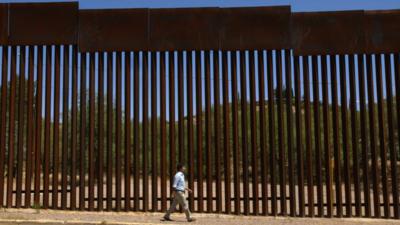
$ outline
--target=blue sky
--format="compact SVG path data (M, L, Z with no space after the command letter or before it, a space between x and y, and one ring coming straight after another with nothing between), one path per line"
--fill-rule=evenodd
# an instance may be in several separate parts
M391 9L400 8L400 0L167 0L91 0L79 0L81 8L127 8L148 7L152 8L173 7L204 7L211 6L228 7L251 6L287 5L290 4L293 11L310 11L345 10L363 9L367 10L382 9ZM46 2L67 1L71 0L0 0L0 2Z

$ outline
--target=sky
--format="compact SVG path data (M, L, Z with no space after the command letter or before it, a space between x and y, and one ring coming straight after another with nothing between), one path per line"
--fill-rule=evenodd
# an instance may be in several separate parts
M291 5L293 11L324 11L347 10L353 10L362 9L366 10L389 9L393 9L400 8L400 0L167 0L98 0L79 0L80 8L84 9L99 8L139 8L143 7L147 8L192 7L232 7L255 6L286 5ZM72 0L0 0L0 2L51 2L70 1Z

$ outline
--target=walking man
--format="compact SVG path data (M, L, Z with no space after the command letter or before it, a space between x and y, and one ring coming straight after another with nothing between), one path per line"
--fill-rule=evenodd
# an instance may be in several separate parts
M186 167L179 163L177 165L177 172L174 177L173 184L172 189L173 187L172 198L173 196L173 201L170 207L164 216L164 220L169 221L171 221L170 216L170 214L174 212L178 203L184 209L186 216L188 222L192 222L196 220L197 219L192 218L191 215L185 195L185 193L186 189L191 194L192 190L188 188L186 188L185 184L185 180L184 176L185 168Z

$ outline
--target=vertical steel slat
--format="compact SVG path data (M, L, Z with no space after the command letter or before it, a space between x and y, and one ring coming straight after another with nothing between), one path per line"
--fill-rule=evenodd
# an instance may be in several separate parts
M151 52L151 157L152 177L151 175L152 181L152 208L151 208L153 212L157 211L157 174L157 138L158 140L157 131L157 78L156 63L157 65L156 58L156 52Z
M16 69L17 51L17 47L11 47L11 75L10 73L11 79L10 95L9 110L9 129L8 142L9 140L8 147L8 160L7 183L7 207L12 207L13 200L12 196L13 188L14 166L14 140L15 134L14 136L15 128L15 113L16 81Z
M157 180L155 179L157 172L156 166L157 150L157 132L156 97L156 52L150 52L149 64L151 64L149 75L151 80L150 83L151 89L150 91L151 95L150 102L151 106L150 119L150 141L151 147L150 145L151 157L151 185L152 189L151 194L151 209L154 213L157 209Z
M125 156L124 154L125 163L124 167L125 171L124 184L125 210L130 212L131 206L131 153L131 96L131 52L125 52L125 144L124 142L125 148Z
M7 176L7 202L6 207L12 207L12 194L13 190L14 164L14 131L15 105L16 71L16 67L15 69L16 63L17 47L11 47L11 67L10 72L11 70L10 93L10 101L9 105L10 109L8 119L9 124L8 145L8 153Z
M166 177L167 166L166 149L166 62L165 64L166 56L165 58L166 53L161 51L160 56L160 108L161 106L160 113L160 134L161 138L160 142L161 160L160 158L161 186L161 211L165 211L167 207L167 193L166 184L167 186Z
M321 153L321 146L320 113L320 106L319 83L318 60L317 56L312 56L312 69L313 85L313 89L314 123L315 152L316 173L317 191L317 197L318 217L324 217L323 198L322 168Z
M15 161L14 157L15 153L15 140L14 142L15 136L15 106L17 79L17 70L16 66L17 58L17 46L11 48L11 64L10 73L11 71L10 78L10 101L9 105L10 109L8 118L9 120L8 148L8 162L7 169L8 167L7 176L7 207L12 207L13 199L14 175L14 169Z
M371 213L370 200L370 191L369 174L368 163L369 165L368 154L368 150L367 129L366 106L365 85L364 62L364 55L358 55L358 66L359 84L360 106L360 125L361 135L362 143L361 141L362 151L362 156L363 178L363 183L365 214L366 217L370 217Z
M187 79L187 95L188 125L187 123L188 129L188 155L189 161L188 169L189 177L188 175L189 181L189 188L193 190L194 188L194 154L193 139L194 137L193 130L193 77L192 50L187 55L188 68ZM189 208L194 210L194 192L189 195ZM174 71L170 66L170 74ZM170 100L170 107L173 107ZM170 80L170 87L172 84ZM171 177L173 176L171 173ZM171 136L171 130L170 133ZM172 150L172 144L171 147ZM172 152L171 155L172 157Z
M296 214L296 198L295 187L294 154L293 143L292 143L294 135L293 132L293 121L292 98L292 88L291 65L292 67L291 61L290 50L285 50L285 65L286 97L287 122L287 143L288 165L289 185L290 207L290 216L294 217ZM264 87L264 80L260 81L260 89ZM263 115L262 111L260 111L260 124L264 125L264 122L261 122L261 115ZM260 106L262 110L264 110L263 104L261 104L261 97L260 100ZM264 94L260 94L260 96L264 96Z
M373 70L372 72L373 63L372 61L373 55L368 54L366 62L367 64L367 72L368 94L369 120L370 138L372 169L372 176L373 188L374 200L373 198L374 204L374 217L380 217L380 210L379 189L378 164L376 144L375 115L374 103Z
M84 211L85 207L85 163L86 137L86 131L85 133L86 127L86 75L87 53L81 53L81 74L80 72L81 79L80 86L81 84L80 98L81 96L80 107L81 114L80 123L80 156L79 160L80 164L79 183L79 209Z
M375 55L376 61L375 65L376 71L377 93L378 99L378 114L379 126L380 150L381 173L382 191L383 196L384 216L385 218L389 218L389 199L387 173L387 154L386 143L385 122L384 113L383 86L382 82L383 72L382 58L380 54Z
M385 66L386 82L387 104L387 112L388 122L389 136L390 160L391 172L392 194L393 204L394 218L399 218L399 205L398 201L399 197L397 182L398 178L396 164L397 166L397 156L395 144L394 124L393 107L393 97L392 86L393 88L392 81L393 73L391 69L391 61L390 54L385 54Z
M349 65L350 87L350 99L351 121L352 145L351 143L353 162L353 174L352 172L353 178L354 187L355 205L355 215L360 218L361 215L361 192L360 188L359 169L359 162L358 150L359 148L358 143L359 137L357 133L357 114L356 110L357 106L355 76L355 55L349 55Z
M248 132L247 119L247 87L246 82L247 78L246 74L245 55L245 51L240 51L240 82L241 94L241 112L242 144L242 153L243 185L244 207L244 215L248 215L250 210L249 207L249 188L248 165L248 139L247 130Z
M271 151L270 161L271 183L271 205L272 215L275 216L277 215L277 203L276 176L275 172L276 168L276 159L275 136L275 112L274 108L275 103L274 98L275 98L274 93L274 73L272 61L272 50L267 51L267 67L268 75L267 73L268 85L268 108L269 130L269 147Z
M107 166L107 178L106 182L107 182L106 186L107 192L106 197L107 201L106 203L108 211L112 209L112 197L113 189L112 180L113 172L112 168L113 164L112 158L113 140L112 136L113 126L113 107L112 109L113 101L113 72L112 68L113 62L112 60L113 56L113 52L108 52L107 55L107 129Z
M25 47L20 46L20 52L19 56L20 60L19 67L19 76L18 105L18 130L17 149L18 153L17 154L17 169L16 192L16 207L19 208L21 207L22 199L21 200L22 194L22 171L23 165L24 159L23 161L24 135L24 124L25 92L25 75L26 77L25 68Z
M116 52L116 65L115 63L116 69L116 119L115 134L116 138L115 143L115 151L116 153L115 158L116 180L116 211L121 211L121 169L122 165L121 161L122 159L121 154L121 150L122 146L121 141L122 131L121 133L122 115L121 88L121 70L122 52Z
M268 157L266 145L266 133L265 102L265 81L264 62L263 51L258 51L258 67L259 89L259 112L260 134L260 151L261 163L262 195L262 215L268 215L268 181L267 179L268 175L267 171L268 167L268 161L267 157Z
M98 147L97 151L98 156L97 173L98 177L97 178L97 209L101 212L103 209L103 191L104 187L103 182L104 174L103 170L104 166L103 167L104 155L104 69L105 67L104 52L98 53L98 130Z
M240 178L239 163L240 161L238 141L239 138L238 133L238 107L237 100L238 102L237 92L238 88L237 87L237 56L239 56L239 52L236 51L235 54L231 54L231 65L232 71L231 76L232 84L231 82L232 88L232 116L232 143L233 161L234 185L235 201L234 199L235 207L235 214L240 214L241 211L240 206Z
M149 77L148 70L148 52L143 52L143 62L142 66L143 72L143 84L142 88L143 94L143 124L142 133L143 131L142 138L142 143L143 159L142 157L143 162L142 164L143 166L142 171L143 181L143 211L148 211L148 193L149 195L148 188L148 75Z
M278 130L278 136L279 158L279 165L280 187L280 200L281 214L285 217L287 213L286 196L286 172L285 168L286 160L284 145L284 131L283 126L284 128L283 115L283 107L282 84L282 51L277 49L276 53L277 79L277 108Z
M256 122L256 106L255 83L255 61L254 56L255 52L250 50L249 55L249 62L250 72L249 76L250 76L249 80L250 84L250 111L251 143L251 155L252 162L251 160L252 176L252 182L253 204L253 213L257 216L259 212L258 189L258 164L257 145L256 140L257 136L256 129L257 129Z
M296 214L296 190L295 186L294 155L294 151L292 142L293 140L293 123L292 94L292 63L290 54L290 50L284 50L285 56L285 63L286 99L286 103L287 135L287 144L288 164L289 186L290 208L290 216L294 217ZM264 123L259 122L263 125ZM264 88L264 84L262 87ZM261 98L260 101L261 104ZM261 119L261 113L260 116ZM260 87L261 89L261 84ZM262 96L264 95L259 95Z
M178 158L180 163L184 162L184 109L184 104L183 106L184 99L183 76L183 51L178 51L177 53L178 73L178 144L179 153Z
M44 161L43 176L44 182L43 205L43 209L47 209L49 205L49 188L50 156L50 147L51 143L50 136L50 129L51 125L50 121L51 113L51 81L52 75L51 71L52 57L52 46L48 45L46 48L46 83L45 92L46 90L45 97L45 125L44 136L45 134L44 141Z
M62 156L61 160L62 168L62 178L61 183L62 181L61 198L61 209L65 210L67 207L67 190L68 184L67 175L68 163L70 162L68 158L68 130L69 126L68 122L69 102L69 71L70 62L69 57L71 52L70 51L69 45L64 45L63 48L63 94L62 99L63 103L62 116Z
M396 95L396 111L397 117L400 118L400 54L395 54L394 57L394 75L395 79ZM395 213L395 218L400 218L399 203L400 205L399 200L398 195L399 197L398 191L400 190L396 189L396 192L393 193L393 197L394 201L393 201ZM397 126L398 133L400 130L400 121L398 118ZM394 184L393 185L398 187L398 180L396 179ZM397 152L392 156L395 157L395 155L398 160L398 152ZM400 136L398 137L399 141L398 143L400 146ZM396 173L397 173L397 168L395 169ZM397 195L397 198L394 197Z
M206 67L205 74L205 100L206 108L205 117L206 125L205 123L206 129L206 165L207 170L206 172L207 176L206 181L207 179L207 212L211 213L212 211L212 192L213 194L212 185L212 175L211 170L212 172L211 153L211 103L210 80L210 75L211 71L210 64L210 58L211 54L210 51L206 51L208 52L205 52L205 63ZM183 54L182 57L183 59Z
M223 79L223 116L224 150L224 171L225 193L225 213L230 214L231 212L231 193L230 182L231 184L230 175L230 157L229 134L229 109L228 88L229 84L228 75L228 52L224 50L222 59L223 67L222 77Z
M89 209L91 212L94 208L94 172L95 166L94 164L95 160L94 153L95 145L94 147L95 131L95 76L95 54L91 52L90 56L89 85L89 143L88 150L89 156L88 154L89 174Z
M70 72L69 65L70 67L69 61L70 63L69 57L71 52L69 46L70 45L64 45L63 52L63 79L64 77L63 84L63 94L62 99L63 103L62 116L62 131L61 162L62 171L61 178L61 209L67 209L67 194L68 180L67 178L68 162L70 162L68 159L68 127L69 127L68 123L68 119L69 103L68 104L69 96L69 70Z
M170 166L169 170L170 176L170 187L172 191L172 187L174 175L176 164L176 157L175 134L175 73L174 52L170 51L168 56L169 62L169 111L170 109L169 116L169 135L170 141L169 139L170 145ZM192 167L191 169L192 164L189 164L189 172L190 174ZM189 208L193 208L192 204Z
M8 69L7 67L9 59L8 56L8 47L3 45L2 48L2 77L1 100L1 119L0 146L0 206L4 206L3 202L5 193L4 188L5 161L6 147L6 126L7 102L6 104L7 98L7 92L8 86L4 84L8 84L8 78L7 80L8 74Z
M273 62L272 58L273 54L272 50L267 51L267 52L267 66L268 72L267 76L268 82L268 106L269 116L268 114L269 120L269 138L271 153L270 158L270 166L271 188L271 199L272 199L271 203L272 215L277 217L277 198L276 175L276 158L275 135L275 113L274 106L275 108L274 97L275 99L273 87L274 81Z
M38 58L37 66L38 64L37 71L37 77L36 110L36 124L35 147L35 183L34 188L35 192L34 197L34 204L39 206L40 202L40 185L41 169L40 171L41 165L41 148L42 126L42 100L43 78L43 62L44 56L43 54L44 46L40 47L42 48L38 47L38 53L37 60Z
M335 172L336 194L336 202L337 216L342 218L342 199L341 174L341 170L340 166L341 166L340 160L341 158L339 141L339 131L338 106L337 83L337 68L336 55L331 55L330 58L331 69L332 97L332 107L333 109L332 114L333 130L334 152L334 156L335 166L334 164Z
M341 106L342 138L342 143L344 171L345 191L345 198L346 216L351 218L352 212L351 190L350 177L350 162L349 164L350 156L348 140L348 129L347 125L348 121L347 116L347 90L345 60L345 56L340 54L339 59L339 68L340 80L341 102Z
M219 59L220 51L213 51L214 62L213 66L214 72L214 113L215 145L215 160L216 168L215 166L216 188L216 212L219 213L221 212L222 204L221 198L222 194L221 187L221 171L220 166L221 160L220 156L221 156L220 152L221 148L220 131L221 133L220 126L220 77L219 70L220 66ZM189 91L189 84L188 89Z
M139 73L140 69L139 60L139 52L135 52L134 55L134 141L134 196L134 209L135 211L139 211L139 203L140 187L139 189L140 181L140 174L139 170L140 170L139 166L140 162L139 160L140 154L140 146L139 137L140 133L139 126L139 78L140 74Z
M314 196L313 171L312 150L311 135L307 135L311 133L311 123L310 100L310 92L309 69L309 56L303 56L303 69L304 91L304 95L305 121L306 143L306 154L307 186L307 191L308 213L310 217L314 217Z
M107 129L107 182L106 187L107 185L107 210L112 210L112 195L113 191L112 180L113 172L112 168L113 164L112 158L113 140L112 134L113 128L113 107L112 109L113 101L113 59L113 53L108 51L107 56Z
M77 150L77 126L78 128L77 119L77 91L78 79L77 75L78 63L78 55L76 46L73 46L72 51L72 60L71 65L72 63L72 104L71 127L71 167L70 171L71 175L71 181L70 207L73 211L76 206L76 172Z
M203 144L202 137L203 133L202 124L202 101L203 103L202 96L202 76L201 51L197 51L195 59L196 59L196 131L197 129L196 135L197 135L196 139L197 161L197 177L198 211L203 213L203 175L202 171L203 165Z
M50 176L49 178L50 172L50 162L51 140L50 136L51 132L51 105L52 85L52 64L54 60L52 56L52 45L46 45L46 79L45 110L45 135L44 139L45 143L44 150L44 170L43 174L44 178L44 187L43 202L43 206L45 209L48 208L49 204L50 180L49 182Z
M52 208L58 208L58 195L59 173L59 132L60 102L60 77L61 75L60 70L60 66L61 46L55 46L55 63L54 86L54 106L53 110L54 112L53 143L53 175L52 182L53 180L52 187Z
M330 145L330 141L329 113L330 115L329 108L328 83L328 74L327 72L328 68L327 61L327 56L323 55L321 58L321 70L323 98L323 118L324 124L323 128L324 132L324 143L325 165L325 176L326 194L327 216L331 218L333 213L332 210L333 205L332 202L333 191L332 188L332 173L331 154L332 154Z
M245 58L245 51L240 51L240 85L241 91L240 89L241 99L241 124L242 132L241 130L242 140L242 161L243 187L244 209L244 215L248 215L250 210L249 207L249 191L248 158L248 137L247 130L248 132L247 117L247 82Z
M294 60L294 70L295 92L296 98L295 96L296 124L296 137L297 153L296 151L297 157L297 166L298 176L297 174L298 182L298 194L299 198L298 202L299 206L299 216L303 217L305 216L304 187L304 170L303 161L302 142L301 123L302 125L301 116L301 103L300 80L300 70L299 57L295 55Z
M34 46L30 46L29 49L28 62L29 60L28 71L28 91L27 114L27 128L26 132L27 137L26 142L27 147L26 150L26 162L25 193L25 207L31 207L31 190L33 167L34 142L33 136L34 134L34 120L33 115L34 105L33 101L34 93L34 51ZM0 164L3 165L4 161L4 157L0 159ZM3 203L2 198L0 198L0 206ZM0 184L4 187L2 180ZM3 46L3 52L6 50ZM3 171L0 171L0 174L3 174ZM4 191L0 188L0 192ZM0 144L1 149L2 144ZM2 154L0 157L3 157Z

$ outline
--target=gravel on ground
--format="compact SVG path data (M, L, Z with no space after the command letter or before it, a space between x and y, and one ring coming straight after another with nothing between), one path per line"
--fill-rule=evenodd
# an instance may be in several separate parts
M106 212L72 211L54 210L32 209L3 209L0 209L0 225L11 224L19 224L24 225L33 224L69 224L73 225L84 224L110 224L121 225L130 224L137 225L141 224L146 225L167 224L165 225L182 224L211 225L215 224L220 225L257 225L261 224L274 225L338 225L360 225L364 224L369 225L385 225L400 224L400 220L396 220L356 218L304 218L282 217L246 216L223 215L213 214L193 214L197 221L190 223L187 222L183 213L175 213L170 217L175 221L161 221L164 213L118 212Z

